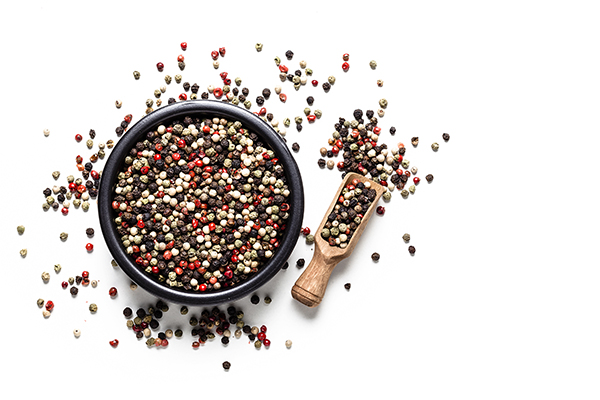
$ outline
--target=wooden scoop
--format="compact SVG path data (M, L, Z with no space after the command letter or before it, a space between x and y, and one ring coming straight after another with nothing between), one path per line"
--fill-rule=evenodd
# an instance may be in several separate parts
M296 282L291 291L292 297L308 307L315 307L322 301L330 276L335 266L342 260L350 256L356 245L372 214L381 195L385 192L385 188L371 180L361 175L355 173L351 173L346 175L315 234L315 246L313 258L305 270ZM357 179L364 183L369 182L371 186L377 193L376 197L372 202L363 219L348 243L347 247L343 249L337 246L330 246L328 242L321 237L321 232L329 216L337 202L343 188L354 179Z

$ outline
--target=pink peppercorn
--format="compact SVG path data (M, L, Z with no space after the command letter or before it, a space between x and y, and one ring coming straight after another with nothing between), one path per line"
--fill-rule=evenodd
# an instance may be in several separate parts
M384 215L385 211L385 207L381 206L378 206L376 209L376 213L379 215Z

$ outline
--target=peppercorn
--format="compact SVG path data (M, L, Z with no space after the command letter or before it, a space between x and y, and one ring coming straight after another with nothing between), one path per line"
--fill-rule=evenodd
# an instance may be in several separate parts
M257 43L255 46L255 48L257 52L261 52L263 48L263 44L261 43Z
M409 246L408 250L411 256L413 256L414 255L416 251L415 247L411 245L412 246Z
M24 233L25 229L26 228L22 225L19 225L17 228L18 234L21 235Z
M91 305L90 303L89 310L92 314L93 313L97 312L98 308L96 304L94 303L92 303Z
M88 237L88 238L92 238L93 237L95 232L93 228L87 228L85 232Z
M383 85L383 80L379 79L378 78L377 82L376 82L378 87L382 87Z
M130 307L126 307L125 309L124 307L123 314L126 318L130 318L132 315L132 309Z
M391 135L395 135L396 131L396 129L393 125L392 127L390 127L389 131Z
M344 286L346 290L350 290L351 286L351 283L346 283Z
M269 296L265 296L264 300L265 304L269 304L273 301L272 300Z
M374 69L372 70L376 69L377 65L377 62L375 60L371 60L373 61L370 61L369 66L370 64L371 69Z
M285 262L281 269L284 270L285 270L289 267L289 263L287 262Z
M258 295L254 294L251 298L251 303L255 305L259 303L260 301L260 299Z
M371 255L371 259L376 262L379 261L380 257L380 254L376 252L375 252Z
M447 142L450 138L450 135L447 133L443 133L442 136L443 140Z
M73 332L75 338L79 338L81 335L81 331L78 329L74 329Z
M122 101L118 100L116 100L115 103L116 108L119 109L122 107Z
M291 50L287 50L289 51L286 51L285 55L288 60L292 60L294 54Z
M425 175L427 176L425 177L428 183L431 183L432 182L434 178L432 174L427 174L429 175Z
M27 255L27 249L25 248L23 249L21 249L20 252L21 257L25 258Z
M439 144L435 142L431 145L432 150L434 151L438 151L439 147Z
M223 367L226 371L230 369L231 365L231 363L227 361L224 361L222 365Z
M402 236L402 237L405 242L408 243L410 240L410 234L406 233Z
M292 149L294 152L298 152L300 148L299 144L297 143L293 143L292 145Z
M37 304L39 308L43 307L45 303L45 302L46 301L41 298L40 297L37 301Z
M323 91L324 90L327 94L331 88L331 84L328 82L326 82L322 84Z
M305 263L305 260L302 258L301 258L297 260L296 265L299 269L300 268L304 267Z
M140 72L136 71L134 71L133 74L134 78L137 80L139 79L141 75Z

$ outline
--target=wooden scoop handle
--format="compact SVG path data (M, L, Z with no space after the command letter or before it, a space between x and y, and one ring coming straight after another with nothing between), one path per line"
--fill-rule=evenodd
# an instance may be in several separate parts
M337 263L342 260L337 258L325 256L318 248L315 248L315 252L311 261L302 274L298 279L292 289L292 297L308 307L315 307L320 303L325 293L330 276Z

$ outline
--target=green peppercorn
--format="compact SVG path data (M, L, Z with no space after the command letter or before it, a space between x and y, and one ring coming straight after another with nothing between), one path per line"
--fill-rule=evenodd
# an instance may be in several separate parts
M263 44L261 43L257 43L255 46L255 48L257 52L261 52L263 48Z
M286 117L283 121L284 125L287 127L288 127L292 124L291 123L290 119Z
M313 72L313 70L309 68L307 68L306 71L306 75L311 76L312 76Z
M305 237L306 244L313 244L315 242L315 238L313 234L310 234Z
M315 117L318 119L320 119L322 116L322 111L320 109L316 109L314 112Z
M174 77L177 84L181 83L182 77L180 74L176 74L178 75L174 75L176 76Z
M43 307L45 302L44 299L40 298L37 301L38 308L39 306L40 308Z
M27 249L25 248L23 249L21 249L20 252L21 257L25 258L27 255Z
M92 313L96 313L98 309L97 305L95 303L91 303L89 307L89 311Z
M26 228L22 225L19 225L17 228L18 234L21 235L24 233L25 229Z
M383 98L379 100L379 104L383 109L387 108L388 104L388 101L384 98Z
M57 274L60 273L60 272L62 268L60 264L55 264L54 267L54 269Z
M408 190L404 189L401 192L401 196L406 199L409 195L409 194Z
M416 186L415 185L411 185L408 190L409 190L410 193L414 194L416 190Z
M375 60L371 60L373 61L370 61L369 66L370 64L371 69L374 69L372 70L376 69L377 65L377 62Z
M264 300L265 304L269 304L273 301L272 300L269 296L265 296Z
M333 76L329 76L328 78L328 82L332 85L335 84L336 78Z
M180 329L176 329L174 333L175 337L179 338L183 336L183 331Z
M181 315L186 315L188 312L189 311L187 307L186 306L182 306L180 310Z
M304 113L307 117L311 112L311 109L307 107L304 109Z
M242 80L240 77L236 77L235 80L236 85L239 86L241 85L242 81Z
M169 75L165 75L164 79L166 83L166 84L170 84L172 81L172 77Z
M439 147L439 144L436 142L434 142L431 146L433 151L438 151Z
M276 66L279 66L281 62L281 60L277 55L274 59Z
M391 192L387 191L382 195L382 197L384 200L385 201L390 201L392 196Z

